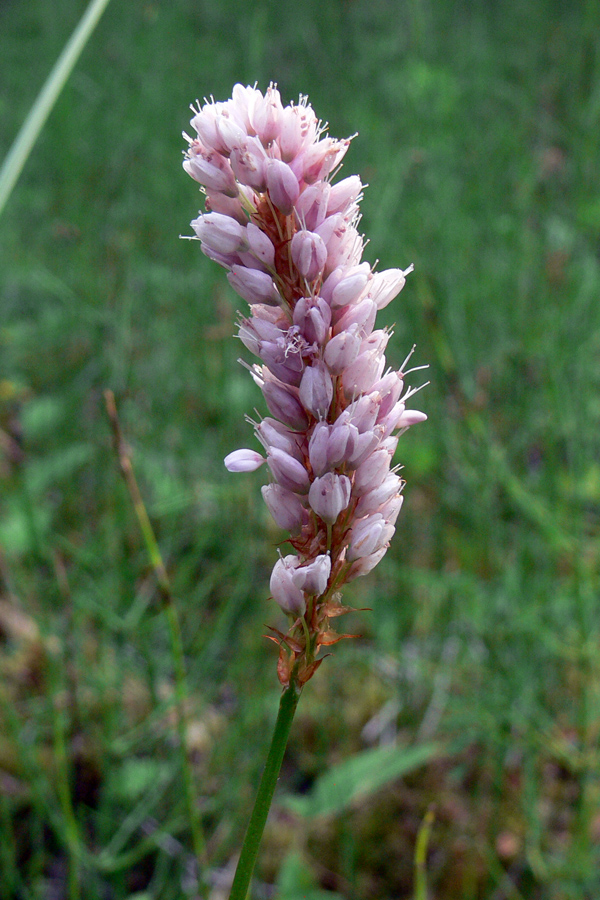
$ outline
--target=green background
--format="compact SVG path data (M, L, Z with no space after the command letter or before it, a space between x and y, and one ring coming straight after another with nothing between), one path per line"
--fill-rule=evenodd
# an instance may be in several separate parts
M233 337L240 300L229 290L224 272L178 235L188 234L202 197L180 166L191 101L229 98L233 83L278 83L285 103L304 93L337 138L358 132L343 166L369 184L362 206L367 260L416 269L402 293L380 318L394 328L387 359L398 367L413 344L431 383L417 398L430 419L403 436L396 456L409 483L392 548L376 571L347 589L346 602L371 609L342 623L363 637L337 646L303 694L256 878L254 898L377 900L413 897L416 836L429 809L435 813L425 865L430 899L597 898L600 887L600 622L598 597L600 489L600 160L600 4L521 0L512 3L367 0L276 2L113 1L109 6L40 137L0 222L0 898L220 898L235 861L277 706L276 649L263 639L264 622L282 627L285 619L268 598L268 577L281 538L259 497L264 472L233 477L222 466L225 453L255 443L243 414L264 409L258 389L236 361L243 349ZM113 389L136 471L173 585L183 629L189 685L190 747L209 859L209 887L196 888L177 747L172 656L153 574L113 452L102 392ZM74 0L4 0L0 6L0 154L4 156L85 5ZM399 755L383 779L378 746L395 742ZM345 794L319 779L339 764Z

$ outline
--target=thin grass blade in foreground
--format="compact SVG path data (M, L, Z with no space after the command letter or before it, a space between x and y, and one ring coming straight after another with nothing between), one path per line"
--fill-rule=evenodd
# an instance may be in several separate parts
M80 55L108 4L109 0L91 0L84 14L48 77L9 151L0 170L0 216L34 145Z
M272 639L279 645L278 676L284 690L274 735L233 884L231 900L245 899L295 710L303 686L323 663L322 649L354 635L336 633L331 622L350 610L341 604L341 589L346 583L372 570L386 554L402 504L404 483L391 463L401 433L427 416L405 406L416 391L405 384L407 358L399 371L386 370L385 349L391 333L375 329L376 313L398 296L412 267L376 272L362 259L363 239L357 230L362 184L357 175L332 182L351 141L330 138L305 98L284 108L274 84L265 92L237 84L229 101L198 104L190 123L197 136L191 137L183 168L203 187L206 209L191 224L205 254L227 270L229 283L250 306L250 317L240 316L238 338L261 362L247 367L263 394L270 416L251 423L266 455L247 448L228 454L224 465L232 472L254 471L266 462L273 480L261 490L267 506L296 553L278 559L270 579L271 596L290 619L287 633L272 627Z

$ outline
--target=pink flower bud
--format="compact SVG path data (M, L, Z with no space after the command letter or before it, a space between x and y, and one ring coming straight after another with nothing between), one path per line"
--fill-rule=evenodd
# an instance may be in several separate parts
M338 375L356 360L360 350L361 340L358 334L358 326L354 325L348 330L342 332L331 339L327 344L324 351L324 360L333 375Z
M331 569L331 557L327 554L323 554L317 556L312 563L295 568L291 574L292 581L300 590L313 596L320 596L325 592Z
M332 307L343 307L356 303L367 286L370 276L370 267L368 263L363 263L349 271L333 290L330 302Z
M385 448L389 453L392 458L398 446L399 436L395 436L388 436L384 438L381 442L381 447Z
M339 240L339 238L345 234L346 230L349 226L342 214L336 214L326 218L316 231L322 239L329 250L329 246L335 239Z
M381 549L388 544L395 531L395 527L387 524L379 513L358 521L352 528L350 534L350 541L347 552L347 560L353 561L359 558L368 556Z
M243 85L238 83L233 87L230 105L231 111L235 118L249 133L252 128L250 121L250 114L256 103L263 99L261 91L253 87Z
M361 237L355 228L351 225L346 224L343 228L336 229L328 243L328 254L325 272L328 273L338 266L351 267L359 263L363 252L363 242Z
M295 158L302 149L314 140L316 133L317 122L315 114L311 107L302 105L285 107L282 113L279 140L282 161L289 162Z
M236 221L228 216L215 212L200 216L191 222L192 227L202 243L211 249L223 254L233 253L247 248L246 229Z
M378 329L362 340L361 353L368 351L376 351L383 355L389 341L390 332L385 329Z
M227 455L224 460L225 467L231 472L236 473L253 471L259 468L266 460L258 453L249 449L239 449Z
M330 428L325 422L318 422L315 426L309 442L309 459L313 472L316 476L320 476L324 474L329 467L327 454Z
M378 417L378 421L382 420L390 412L402 393L404 384L402 374L395 371L391 371L373 385L373 391L378 393L380 397L380 404Z
M201 250L208 258L216 262L220 265L228 269L232 269L230 268L239 261L239 255L236 253L231 253L225 254L212 249L205 244L201 244Z
M327 336L331 321L331 311L327 303L319 297L299 298L293 312L293 321L300 329L307 342L311 344L315 343L322 344Z
M385 364L385 357L377 350L362 352L342 373L342 382L346 397L350 400L360 393L370 392L375 381L380 378Z
M324 220L327 214L327 207L328 201L331 191L331 187L328 182L319 182L306 188L300 195L295 205L296 216L299 224L311 231L315 231Z
M261 491L264 500L274 520L279 527L293 535L299 534L307 513L297 495L278 484L274 483L262 486Z
M321 273L327 259L327 249L323 241L318 234L305 230L301 230L295 233L291 241L291 253L293 262L301 274L309 281L315 280Z
M357 468L371 453L380 442L380 433L376 430L374 431L367 431L359 435L354 447L349 453L347 460L347 465L351 468Z
M281 158L287 162L291 162L303 148L314 141L317 130L317 119L311 107L301 104L297 106L286 106L281 116L281 129L279 135L279 147L281 151Z
M310 507L325 523L333 525L341 511L347 507L350 499L351 491L351 482L346 476L329 472L324 475L315 479L310 487L308 496Z
M279 91L271 85L264 96L256 101L250 114L250 120L254 130L264 146L270 145L278 136L280 132L283 109L280 97Z
M385 520L387 524L395 525L399 513L403 504L404 496L399 493L394 495L380 507L379 511Z
M259 270L251 269L241 265L233 265L232 270L227 276L230 284L237 293L250 304L256 303L277 306L281 304L281 298L270 275Z
M304 180L306 184L311 184L326 177L341 161L347 151L350 140L336 140L332 138L325 138L308 146L304 152L294 160L293 166L296 175Z
M394 406L387 416L382 419L380 424L384 427L386 436L396 429L406 429L412 425L427 420L426 414L416 410L406 410L404 401L400 400Z
M362 253L362 240L353 225L348 223L343 215L338 213L329 217L318 227L317 231L327 245L328 255L325 271L327 275L337 267L353 265L359 261Z
M356 516L360 517L378 512L379 510L390 498L399 493L402 486L402 480L396 475L390 472L382 483L362 495L356 507Z
M253 353L259 357L262 344L266 341L276 342L283 338L283 333L274 323L263 320L253 315L252 318L242 318L238 327L238 335L244 345Z
M368 296L358 303L347 308L335 322L333 330L334 335L350 329L351 325L359 325L359 332L362 336L366 336L372 331L377 311L375 304Z
M378 401L377 396L372 394L361 397L351 406L351 420L360 433L368 431L372 431L376 422L378 410Z
M417 424L427 420L427 415L421 411L415 410L405 410L402 414L397 422L395 427L400 428L407 428L415 424Z
M353 425L336 423L332 428L329 437L327 451L327 460L328 468L333 469L347 462L349 458L355 449L359 438L358 430Z
M192 142L187 157L183 163L183 168L191 177L209 190L221 192L232 198L237 197L239 190L235 180L234 174L228 161L215 151L208 150L198 142Z
M391 455L383 448L378 448L365 460L361 464L356 470L353 485L353 496L359 497L373 489L379 487L388 474L391 460Z
M269 237L257 226L250 221L246 227L246 235L248 243L253 254L262 262L270 268L274 268L275 256L275 249Z
M330 306L334 288L340 283L340 281L344 278L346 270L341 265L329 273L322 285L320 292L321 296Z
M267 186L271 200L276 207L285 215L290 214L299 195L300 190L297 178L287 164L277 159L269 159L266 166Z
M332 187L327 206L327 215L332 215L339 212L346 214L348 208L358 200L363 187L359 176L354 175L346 178L340 181Z
M267 183L266 178L266 166L268 158L259 140L253 137L248 137L243 144L232 151L230 160L231 166L237 180L243 184L253 188L257 191L262 192L266 190Z
M346 575L346 580L350 581L356 578L367 574L374 569L381 560L387 551L388 547L387 544L373 553L366 556L360 557L353 562Z
M312 366L307 366L303 373L299 388L299 397L304 407L317 419L325 418L329 410L333 396L333 384L330 373L322 361L316 360Z
M206 212L217 212L236 220L241 225L246 226L248 219L243 206L239 197L233 198L217 191L207 190L205 204Z
M303 456L299 447L295 434L283 424L266 416L255 428L257 437L266 449L270 447L277 447L302 462Z
M405 285L406 275L415 268L411 265L408 269L404 270L398 269L391 269L375 274L371 285L370 294L377 306L378 310L385 308L399 293Z
M249 250L247 251L239 251L237 263L247 269L254 270L258 270L262 272L268 272L268 270L264 263L253 253Z
M233 118L228 115L222 114L216 118L216 128L221 144L224 148L223 153L229 155L233 149L239 148L247 139L246 131Z
M309 476L303 465L296 459L282 450L272 446L267 452L267 462L272 473L278 483L283 487L296 493L307 493L310 486Z
M217 120L220 115L219 109L222 108L223 104L205 104L200 111L195 114L190 123L198 135L204 145L208 148L216 150L218 154L223 154L227 150L220 137L217 128Z
M291 554L278 560L273 569L270 580L270 588L273 598L285 612L298 616L304 612L305 605L304 594L293 582L292 575L299 563L299 559Z
M261 387L267 405L273 416L292 428L302 431L308 427L308 420L306 413L293 388L273 381L266 381Z

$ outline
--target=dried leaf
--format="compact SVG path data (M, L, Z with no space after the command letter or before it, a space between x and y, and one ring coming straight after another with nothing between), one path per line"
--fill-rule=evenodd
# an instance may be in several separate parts
M326 657L323 657L315 661L305 669L298 673L298 680L300 685L304 685L315 673Z
M279 643L279 641L287 646L298 655L304 649L302 645L288 634L283 633L277 629L268 625L264 625L270 630L274 632L278 636L279 640L272 638L271 639Z
M344 639L360 638L363 635L353 634L339 634L333 631L327 631L319 634L317 638L317 644L319 645L330 646Z
M277 664L277 673L280 683L285 687L289 686L291 669L290 659L282 647Z

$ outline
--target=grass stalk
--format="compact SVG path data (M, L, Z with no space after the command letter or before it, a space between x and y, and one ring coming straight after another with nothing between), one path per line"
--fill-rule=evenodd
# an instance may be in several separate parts
M417 835L414 864L415 880L415 885L414 900L427 900L428 895L427 882L427 852L432 828L434 820L434 814L433 809L429 809L426 814Z
M69 855L68 884L68 894L69 900L77 900L81 897L80 864L81 860L79 832L75 811L73 807L69 782L68 759L65 743L65 733L63 712L55 702L53 714L54 750L56 763L57 781L57 792L64 821L66 843Z
M201 826L191 761L188 752L188 720L186 707L188 694L182 634L170 582L151 523L134 474L130 452L124 439L118 416L113 392L108 389L105 393L106 406L113 434L115 448L120 466L138 521L149 558L157 579L167 621L174 665L175 685L175 701L182 771L194 853L200 872L206 861L206 846Z
M35 143L82 51L94 30L107 5L110 0L91 0L85 12L47 78L10 149L0 170L0 216L4 208Z

